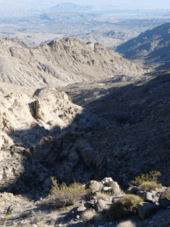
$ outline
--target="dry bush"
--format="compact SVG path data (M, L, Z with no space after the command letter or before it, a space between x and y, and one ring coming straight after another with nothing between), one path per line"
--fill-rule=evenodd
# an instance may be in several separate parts
M143 182L141 185L141 189L145 191L151 190L155 190L159 189L162 185L155 182Z
M84 211L83 212L81 216L81 218L83 221L84 222L89 223L87 222L94 221L95 218L97 218L97 214L95 210L91 209L88 209Z
M129 220L128 221L124 221L118 224L116 227L136 227L136 225L132 222Z
M50 204L58 208L67 206L72 205L74 204L76 200L81 199L81 196L84 195L88 195L90 192L90 190L86 190L85 187L82 186L82 184L75 182L67 186L66 183L58 184L57 180L52 177L51 180L52 180L52 184L50 192L51 196L50 198L45 201L44 205Z
M127 194L126 196L114 202L115 203L111 206L110 211L110 217L113 219L122 218L131 213L132 213L136 212L136 208L139 203L144 201L143 200L143 199L138 196L130 194Z
M140 187L141 187L142 190L152 190L150 189L154 190L158 189L163 185L159 184L158 183L158 177L162 176L161 175L161 172L157 171L150 171L150 172L146 174L142 174L141 176L136 177L134 181L131 182Z
M97 197L97 199L104 199L102 200L107 201L108 197L109 197L106 193L98 192L95 194L95 197Z

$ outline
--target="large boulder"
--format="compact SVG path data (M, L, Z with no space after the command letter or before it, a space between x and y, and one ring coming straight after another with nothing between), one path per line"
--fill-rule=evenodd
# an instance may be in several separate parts
M121 190L117 182L113 181L113 179L109 177L104 178L101 182L103 184L103 188L102 190L107 193L107 192L111 192L114 196L115 195L121 194Z
M142 202L138 204L137 207L138 214L141 219L145 219L147 218L153 213L161 207L158 205L146 202Z
M168 188L168 189L161 193L159 200L159 202L162 208L166 208L170 207L170 188Z
M92 180L88 182L86 186L86 188L91 190L93 194L94 193L97 192L101 192L101 191L103 187L102 183L94 180Z

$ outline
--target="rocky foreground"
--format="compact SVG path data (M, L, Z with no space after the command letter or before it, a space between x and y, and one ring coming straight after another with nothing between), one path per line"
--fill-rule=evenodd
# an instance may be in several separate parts
M112 226L117 227L133 227L137 226L141 227L146 226L151 227L158 227L162 226L167 227L170 225L170 210L166 208L170 207L170 199L168 199L170 195L170 189L163 187L159 187L159 189L153 190L142 190L140 186L136 187L130 187L126 192L129 194L125 194L117 183L111 178L104 178L101 182L93 180L89 181L86 185L80 185L76 188L76 192L80 190L80 187L90 190L90 194L88 194L84 191L79 194L79 199L73 200L67 195L71 196L71 194L64 192L62 188L55 194L49 194L48 196L37 201L34 201L26 197L19 195L15 195L11 193L0 193L1 209L0 211L1 215L0 222L1 226L24 226L28 227L57 226L61 227L68 226L73 226L108 227Z

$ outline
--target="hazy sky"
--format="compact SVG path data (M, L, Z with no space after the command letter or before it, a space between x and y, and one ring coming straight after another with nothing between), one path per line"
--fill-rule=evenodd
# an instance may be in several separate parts
M158 8L156 9L162 8L167 9L165 8L170 8L170 1L168 0L134 0L100 0L87 0L83 1L83 4L96 4L94 5L102 4L102 5L104 4L116 6L130 9L135 9L133 8L140 9L142 8L149 9L147 8L152 9ZM78 0L73 0L72 2L77 3L75 4L80 4L80 1ZM65 1L60 1L63 2ZM72 1L68 1L70 2Z
M168 0L86 0L82 1L78 0L33 0L0 0L0 8L3 7L7 6L12 7L13 5L17 6L16 5L23 7L30 7L28 8L35 7L48 7L53 6L59 4L57 3L72 2L76 4L83 5L84 5L88 4L97 6L98 5L113 5L111 6L116 8L114 9L170 9L170 1Z

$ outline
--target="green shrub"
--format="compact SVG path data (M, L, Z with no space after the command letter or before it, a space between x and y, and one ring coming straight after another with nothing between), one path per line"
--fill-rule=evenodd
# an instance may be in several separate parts
M166 200L167 199L170 199L170 195L165 195Z
M13 213L9 210L7 210L6 215L11 215Z
M162 185L155 182L143 182L141 185L141 189L145 191L150 190L156 190L160 188L161 186Z
M130 213L132 213L136 211L136 209L137 205L141 202L143 202L143 199L138 196L130 194L126 194L126 196L121 199L116 201L111 207L110 210L110 217L113 219L122 218L129 214Z
M131 182L134 183L136 185L140 186L142 190L151 190L151 189L155 190L161 187L163 185L159 184L158 183L158 177L162 175L161 174L159 171L150 171L150 172L146 174L142 174L141 176L136 177L134 181Z
M90 190L86 190L85 187L83 187L81 183L74 182L68 186L67 187L66 183L59 184L56 179L53 178L55 177L51 177L52 183L50 193L52 196L49 200L48 198L48 202L51 203L55 204L57 207L63 207L74 204L74 203L76 200L81 198L81 195L86 195L90 194Z

